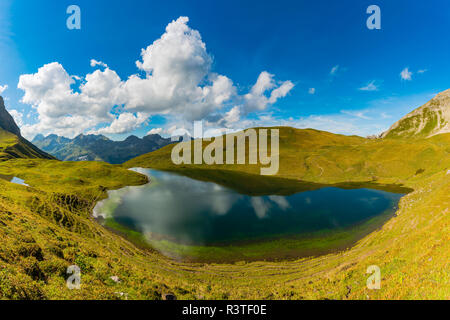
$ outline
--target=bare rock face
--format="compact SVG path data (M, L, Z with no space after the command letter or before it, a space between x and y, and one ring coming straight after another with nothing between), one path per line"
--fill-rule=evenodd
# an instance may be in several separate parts
M425 138L428 137L443 133L450 133L450 89L449 89L440 93L424 105L413 111L394 124L389 130L382 134L382 138L398 138L421 137Z
M3 98L0 95L0 128L4 130L12 133L20 137L21 133L19 128L15 122L13 118L8 112L5 107Z

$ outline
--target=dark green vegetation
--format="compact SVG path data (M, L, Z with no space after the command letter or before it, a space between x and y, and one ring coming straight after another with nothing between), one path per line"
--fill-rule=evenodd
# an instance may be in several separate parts
M40 158L53 159L53 157L42 151L37 148L25 139L17 136L0 128L0 161L4 161L9 159L20 158Z
M68 161L103 161L113 164L120 164L135 157L158 149L171 143L171 139L165 139L158 135L148 135L141 139L135 136L131 136L123 141L114 141L102 135L80 135L72 139L70 139L52 134L46 137L42 135L37 135L32 142L39 148L61 160Z
M430 138L370 140L358 137L347 137L319 131L280 128L281 156L279 176L274 179L295 184L300 180L320 184L355 183L369 183L402 185L415 190L401 199L396 215L379 229L366 236L350 249L336 253L290 261L268 262L262 261L219 264L183 263L171 260L150 249L137 247L117 234L99 225L91 216L91 210L97 200L106 197L106 190L146 183L146 177L117 166L93 162L63 162L41 159L12 159L0 163L0 175L21 177L30 187L14 184L0 179L0 298L11 299L160 299L162 294L171 292L181 299L450 299L450 145L450 134L439 134ZM142 166L198 175L209 179L218 168L204 166L176 167L171 164L170 146L128 162L127 167ZM258 172L258 166L223 166L217 174L227 184L226 173L242 177L243 183L250 183ZM77 264L82 270L82 290L68 290L65 285L67 266ZM368 290L366 269L372 265L381 267L382 281L380 290ZM1 148L11 145L11 135L7 134L0 137ZM282 183L268 186L283 193ZM119 276L120 282L113 281L110 276ZM24 158L26 154L16 154L13 158Z

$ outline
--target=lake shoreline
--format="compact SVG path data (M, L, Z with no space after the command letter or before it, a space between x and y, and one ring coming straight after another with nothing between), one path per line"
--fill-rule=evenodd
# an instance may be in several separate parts
M200 246L181 244L162 238L156 241L148 239L143 233L133 230L117 222L112 215L105 219L94 216L95 220L108 230L126 239L134 244L139 248L156 252L167 258L178 262L195 263L217 263L221 264L241 262L270 261L276 262L287 261L293 261L306 258L311 258L344 251L352 248L362 239L368 235L379 230L396 215L400 198L388 212L384 212L374 217L359 222L349 227L332 231L321 231L313 233L298 235L272 237L264 239L243 240L224 245L210 244ZM142 172L138 172L140 168L132 168L131 170L147 175L149 182L137 187L142 187L153 183L152 177ZM358 183L342 184L352 189L359 187ZM276 244L280 245L281 251L272 247ZM343 236L347 236L351 235L344 240ZM362 185L367 187L367 182ZM192 255L192 251L197 252ZM191 253L186 255L186 251ZM267 252L268 248L271 253Z

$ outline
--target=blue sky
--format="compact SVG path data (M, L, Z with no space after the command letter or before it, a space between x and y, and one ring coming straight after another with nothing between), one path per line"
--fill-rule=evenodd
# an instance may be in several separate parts
M170 1L51 1L1 0L0 8L0 83L8 108L20 123L23 133L30 138L39 133L48 134L53 132L68 136L84 133L102 133L114 139L122 139L130 134L142 136L151 131L167 135L175 128L187 127L195 120L203 119L208 126L238 128L260 125L292 125L300 128L311 127L338 133L364 135L380 133L405 114L429 100L433 95L450 87L450 42L448 35L450 28L450 3L438 0L420 1L349 1ZM73 3L81 8L81 30L69 30L66 26L66 9ZM366 8L373 3L381 7L381 30L368 30ZM169 33L165 27L176 20ZM101 63L91 67L92 58Z

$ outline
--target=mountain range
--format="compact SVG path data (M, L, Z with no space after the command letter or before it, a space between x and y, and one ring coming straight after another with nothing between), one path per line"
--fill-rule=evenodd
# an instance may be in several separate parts
M157 134L145 136L141 139L133 135L122 141L114 141L102 135L85 135L81 134L72 139L52 134L45 136L38 134L31 143L21 136L20 129L5 108L3 98L0 96L0 160L7 160L13 158L40 158L51 159L55 157L60 160L67 161L102 161L114 164L121 164L134 158L160 149L172 143L170 138L164 138ZM425 138L450 132L450 89L438 94L427 103L411 112L398 121L387 131L381 134L381 138Z
M123 141L114 141L102 135L79 135L73 139L71 139L53 134L46 136L39 134L31 141L39 148L53 155L60 160L67 161L102 161L114 164L120 164L140 155L151 152L172 143L170 138L164 138L157 134L144 136L142 139L133 135L128 137Z
M52 134L45 137L41 134L36 135L32 143L22 137L20 129L6 109L3 98L0 95L0 161L7 160L14 158L30 158L57 159L65 161L102 161L113 164L120 164L140 155L155 151L167 145L172 143L171 138L164 138L157 134L144 136L142 139L133 135L128 137L123 141L114 141L102 135L79 135L73 139L68 138Z

